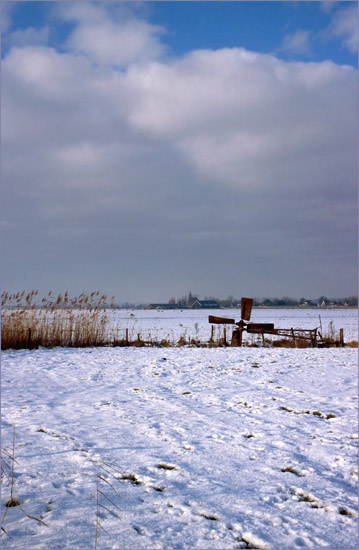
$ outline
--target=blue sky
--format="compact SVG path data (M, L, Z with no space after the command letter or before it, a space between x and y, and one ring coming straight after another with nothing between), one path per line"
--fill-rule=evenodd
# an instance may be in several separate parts
M36 288L41 292L69 290L72 294L99 289L120 301L159 302L187 294L189 290L204 296L287 296L315 298L321 295L341 297L357 294L357 217L358 152L357 4L352 2L82 2L2 2L2 235L4 257L3 284L9 291Z
M204 11L201 2L175 2L170 5L166 3L157 3L153 8L154 20L164 24L170 30L168 42L175 54L179 54L194 48L246 47L250 50L266 53L276 52L279 56L302 58L301 52L288 52L281 51L285 34L293 34L299 29L310 32L309 40L312 44L311 58L316 61L331 59L338 63L356 64L357 56L339 47L330 40L320 37L320 32L325 30L330 23L332 14L326 13L318 2L243 2L208 2Z
M202 2L182 1L166 2L157 2L133 3L139 13L144 14L148 20L165 28L167 32L163 35L162 40L169 48L169 53L176 56L195 49L205 48L216 49L227 47L243 47L256 52L272 53L284 59L298 59L318 61L330 59L337 63L357 66L357 51L352 51L343 45L343 35L334 33L330 30L332 22L341 10L355 6L356 2L271 2L222 1ZM11 2L12 20L12 30L23 30L29 27L39 28L50 24L49 43L58 48L71 30L72 25L54 17L54 6L58 2ZM297 31L307 33L300 46L289 48L284 48L285 37L294 36ZM5 36L4 48L6 54L7 49ZM113 6L115 11L117 2Z

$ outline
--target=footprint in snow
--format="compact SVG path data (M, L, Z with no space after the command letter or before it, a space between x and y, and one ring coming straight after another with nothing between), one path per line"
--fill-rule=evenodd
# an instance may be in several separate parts
M102 380L103 376L101 373L97 373L97 374L91 376L90 379L93 381L98 381Z

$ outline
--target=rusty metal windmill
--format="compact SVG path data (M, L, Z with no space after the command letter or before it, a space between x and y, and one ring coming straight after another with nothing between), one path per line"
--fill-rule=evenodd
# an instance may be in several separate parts
M309 342L315 347L317 344L317 334L318 328L312 329L297 329L292 328L288 329L275 328L273 323L249 323L253 304L253 299L249 298L241 298L241 319L237 322L233 319L226 318L209 315L209 323L226 325L231 324L237 325L237 328L233 331L232 336L231 346L242 346L242 340L243 332L245 331L250 334L255 334L262 335L263 341L265 334L273 335L291 338L295 341L302 340Z

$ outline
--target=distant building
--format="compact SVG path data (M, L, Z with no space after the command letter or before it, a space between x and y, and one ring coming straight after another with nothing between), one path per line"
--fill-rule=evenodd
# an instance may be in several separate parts
M178 303L173 302L165 303L153 303L146 305L144 309L149 310L162 310L185 309L218 309L222 306L215 300L200 300L194 296L190 292L188 298L183 300L178 300Z
M214 300L200 300L196 299L196 300L192 302L191 308L194 309L216 309L220 308L220 306L218 302Z
M188 308L192 308L194 303L197 301L198 301L197 296L192 296L192 294L190 290L189 295L187 300L187 304L186 304Z
M169 310L178 309L178 305L177 304L169 303L152 303L154 304L149 304L143 309L148 309L165 310Z

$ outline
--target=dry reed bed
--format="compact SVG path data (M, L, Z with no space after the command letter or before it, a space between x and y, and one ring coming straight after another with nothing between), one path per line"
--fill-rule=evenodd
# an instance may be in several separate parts
M68 347L125 346L157 346L166 347L174 345L180 346L190 344L202 345L196 340L188 340L182 336L178 342L174 343L167 339L157 341L151 338L144 340L139 333L135 338L127 329L123 330L109 321L108 312L113 307L113 303L108 304L106 295L101 295L99 291L88 294L83 293L78 297L70 298L67 292L54 296L50 290L47 297L37 302L38 291L33 291L27 294L23 291L16 294L2 293L1 326L1 349L31 349L41 347L53 348L57 346Z
M28 294L23 293L11 294L3 291L2 298L1 323L1 349L14 349L35 348L40 346L49 347L61 346L72 347L81 347L107 345L111 343L108 334L108 321L106 309L106 295L101 295L98 291L88 295L83 293L78 297L70 299L67 293L53 297L52 292L38 304L36 303L37 291L33 291Z

